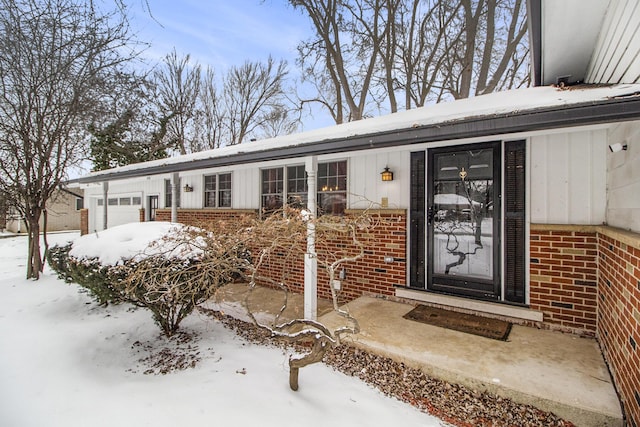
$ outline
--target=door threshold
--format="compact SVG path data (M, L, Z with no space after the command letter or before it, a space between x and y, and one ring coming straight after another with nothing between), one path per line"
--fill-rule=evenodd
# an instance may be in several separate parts
M459 297L434 293L406 288L395 288L395 297L404 298L429 303L447 306L489 314L502 316L536 322L543 322L543 312L526 308L497 303L475 300Z

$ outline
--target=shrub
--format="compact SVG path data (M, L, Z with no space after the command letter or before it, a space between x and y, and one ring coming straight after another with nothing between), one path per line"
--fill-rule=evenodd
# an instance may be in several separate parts
M70 256L69 253L72 247L71 243L64 246L56 246L49 248L47 255L47 259L50 266L58 275L58 277L68 283L74 282L88 290L90 296L94 298L100 305L106 305L110 303L115 304L123 302L125 299L121 291L116 286L119 281L126 275L126 271L112 266L104 266L96 259L80 260Z
M98 258L76 258L70 254L73 245L52 248L48 256L49 263L63 281L77 283L87 289L99 304L117 303L126 301L151 311L154 319L165 335L170 336L176 332L181 321L192 312L195 307L210 298L218 288L241 277L251 254L233 233L213 233L192 227L175 226L164 236L154 241L127 259L122 259L114 265L103 265ZM99 240L92 241L91 245L103 245L114 244L105 231ZM129 231L120 229L120 236Z
M237 279L248 261L249 254L242 243L228 235L207 233L192 229L186 242L184 236L169 243L164 242L165 251L173 253L175 249L187 242L191 245L198 241L203 251L193 258L168 258L162 255L145 257L137 261L130 261L125 264L127 275L119 286L124 295L135 304L149 309L153 314L154 320L167 336L173 335L177 330L181 321L198 305L211 298L220 287Z

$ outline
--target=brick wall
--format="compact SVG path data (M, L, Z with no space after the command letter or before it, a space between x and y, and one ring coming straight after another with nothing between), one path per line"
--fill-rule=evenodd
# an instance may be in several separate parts
M145 208L140 208L139 211L139 222L145 222L146 218L145 212Z
M335 278L341 281L341 289L338 294L341 303L350 301L364 294L371 294L391 296L395 295L395 289L394 285L405 286L406 280L406 212L402 210L382 210L371 212L372 219L377 224L366 234L359 233L358 239L362 241L365 249L363 257L353 262L346 262L340 267L345 269L345 279ZM351 241L350 235L346 232L344 235L328 241L325 248L317 247L318 257L325 260L331 260L331 248L351 248L351 253L357 252ZM323 298L331 298L328 273L319 263L318 272L318 297ZM346 210L346 216L359 215L362 211L352 210ZM385 262L385 257L391 258L392 262Z
M207 209L178 209L177 213L178 215L177 220L179 223L202 227L205 228L209 221L222 220L228 220L232 221L247 216L255 217L258 214L256 210ZM156 212L156 221L171 221L171 209L158 209Z
M598 239L599 247L599 262L600 268L598 304L598 326L597 337L604 355L609 365L630 425L640 427L640 235L623 232L603 227Z
M377 224L368 235L359 235L366 247L365 255L357 261L344 263L345 279L341 279L340 302L347 302L367 293L392 296L395 292L394 285L404 286L406 281L406 212L402 210L383 210L370 213ZM303 254L293 258L276 253L264 265L264 270L273 280L280 281L284 271L286 284L295 292L304 292L304 269ZM214 210L178 209L178 222L206 228L207 222L214 220L235 220L247 215L257 215L255 210ZM316 247L319 259L326 260L330 259L331 248L339 248L355 254L350 235L344 232L344 235L335 237L324 246L320 245ZM331 298L328 273L320 262L318 268L318 297L327 299ZM158 221L171 221L171 209L158 209L156 217ZM348 210L345 215L357 215L362 211ZM393 262L385 262L385 257L391 257Z
M544 323L554 328L589 336L594 336L596 332L598 259L597 234L595 227L532 225L530 235L530 308L544 312Z
M80 210L80 235L84 235L88 234L89 224L89 210L86 208Z

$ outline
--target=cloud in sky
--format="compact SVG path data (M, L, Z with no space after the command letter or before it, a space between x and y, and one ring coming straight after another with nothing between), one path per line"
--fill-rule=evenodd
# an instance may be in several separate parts
M142 1L132 0L131 9L133 18L132 24L140 39L152 45L143 55L151 61L158 61L175 48L178 54L190 54L193 59L204 65L209 65L218 70L223 70L233 65L240 65L246 60L264 60L271 54L276 60L285 59L292 65L296 55L296 44L310 35L310 28L306 18L289 6L285 0L240 0L211 2L204 0L173 1L157 0L147 0L150 12Z

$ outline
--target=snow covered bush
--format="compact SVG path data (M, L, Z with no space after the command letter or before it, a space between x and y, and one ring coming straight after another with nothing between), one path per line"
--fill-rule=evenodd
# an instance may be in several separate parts
M89 293L100 305L115 304L123 302L125 299L123 295L114 284L121 280L126 273L120 269L109 266L102 265L98 260L80 260L69 256L69 252L72 248L72 243L62 246L56 246L50 247L47 253L47 260L50 266L58 275L58 277L68 283L76 283L85 288Z
M97 233L80 237L70 247L54 248L49 263L66 281L73 281L88 289L100 304L126 301L151 311L155 321L167 336L173 335L177 330L181 321L198 305L210 298L218 288L233 280L241 274L249 255L242 242L231 234L209 232L198 228L162 222L152 222L122 225Z

